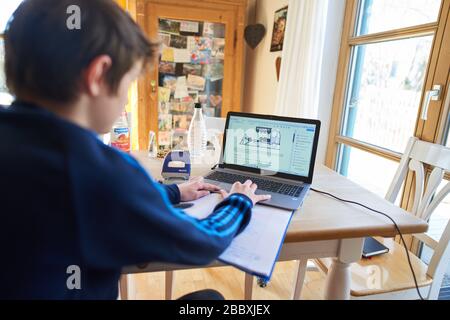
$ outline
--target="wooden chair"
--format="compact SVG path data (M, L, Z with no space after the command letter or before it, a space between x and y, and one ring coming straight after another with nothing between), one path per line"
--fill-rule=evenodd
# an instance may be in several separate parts
M444 188L436 192L443 179L445 172L450 172L450 149L443 146L421 141L416 138L411 138L385 198L394 204L409 170L413 171L415 175L415 194L413 207L410 213L428 222L433 212L444 198L450 193L450 181L446 184ZM389 253L369 259L363 259L351 266L352 274L351 299L414 299L418 298L413 279L407 260L405 251L403 246L392 239L377 239L391 249ZM437 299L445 272L450 260L450 221L438 242L425 234L413 234L413 239L428 246L434 251L428 266L410 251L410 255L422 296L427 299ZM326 274L331 264L331 259L320 259L314 261L322 273ZM321 291L324 283L323 278L307 283L309 288ZM433 169L426 183L426 172L429 167Z

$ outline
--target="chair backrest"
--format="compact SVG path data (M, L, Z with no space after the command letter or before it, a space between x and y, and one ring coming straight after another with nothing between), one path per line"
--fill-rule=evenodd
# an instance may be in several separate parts
M415 188L414 201L411 213L416 216L428 222L431 216L434 211L450 192L450 181L438 193L437 191L444 178L445 172L450 172L450 148L422 141L416 138L411 138L408 144L397 171L386 195L386 200L394 203L410 169L415 175ZM424 234L414 235L415 238L428 245L434 252L427 270L427 274L434 279L428 298L435 299L438 295L441 283L444 276L447 265L450 260L450 221L446 227L443 234L438 242ZM426 172L428 165L433 168L426 183Z

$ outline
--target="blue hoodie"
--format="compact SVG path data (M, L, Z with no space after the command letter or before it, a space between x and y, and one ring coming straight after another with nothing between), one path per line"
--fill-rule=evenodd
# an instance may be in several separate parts
M118 282L121 270L125 266L150 262L160 262L195 265L205 265L216 259L229 245L234 237L245 229L251 218L252 201L246 196L241 194L232 195L219 204L208 218L201 220L190 217L172 206L180 202L180 194L177 185L163 186L153 180L134 158L103 144L94 133L69 122L42 108L28 103L15 102L9 109L0 108L0 249L2 260L0 267L0 299L116 299L118 294ZM67 283L71 274L69 266L78 266L80 271L81 289L70 289Z

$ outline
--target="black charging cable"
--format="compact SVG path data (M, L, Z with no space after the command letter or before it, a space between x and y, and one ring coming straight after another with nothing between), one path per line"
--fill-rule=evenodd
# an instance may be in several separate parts
M423 296L422 296L420 291L415 273L412 264L407 246L399 227L398 226L396 222L388 215L384 213L357 202L340 198L330 193L311 188L311 190L317 193L329 196L339 201L340 201L360 206L366 209L371 211L382 215L389 219L394 225L401 239L401 241L404 247L409 265L414 281L417 292L421 300L424 300Z

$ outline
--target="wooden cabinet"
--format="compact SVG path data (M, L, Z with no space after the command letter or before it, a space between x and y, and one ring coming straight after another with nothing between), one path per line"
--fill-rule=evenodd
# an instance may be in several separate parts
M138 82L138 98L137 125L139 140L139 150L147 149L149 131L157 132L157 141L160 149L183 148L176 143L186 144L187 131L195 102L202 103L204 113L210 116L225 117L229 111L241 111L242 97L244 42L244 31L247 0L199 0L195 1L163 0L136 0L136 16L138 24L142 27L151 39L161 42L161 54L158 65L149 70Z

